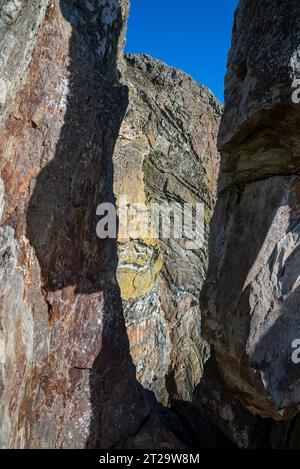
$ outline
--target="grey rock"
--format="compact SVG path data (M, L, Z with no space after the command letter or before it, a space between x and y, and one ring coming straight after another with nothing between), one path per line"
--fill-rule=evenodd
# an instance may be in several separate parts
M0 125L3 124L5 118L8 114L12 107L14 98L21 84L25 77L26 71L32 57L32 53L36 44L37 34L44 17L49 0L33 0L28 2L27 0L4 0L0 2L0 91Z
M4 198L4 185L2 180L0 177L0 223L1 221L1 220L4 208L5 203Z
M137 381L129 349L120 296L115 276L116 264L116 242L101 242L96 235L96 209L99 202L112 200L112 157L121 122L127 105L127 89L120 81L121 54L129 5L126 0L34 1L1 2L0 50L2 59L0 77L3 83L0 144L1 156L1 176L5 183L5 204L0 235L0 372L0 447L8 448L108 448L128 442L128 446L141 447L145 444L156 448L181 446L177 439L157 421L141 387Z
M283 1L269 0L264 2L241 0L235 16L232 48L229 55L226 88L226 100L219 140L221 155L221 174L219 182L219 195L211 227L208 276L202 293L203 323L204 336L214 349L218 379L227 391L227 404L217 392L206 400L206 405L215 408L221 422L221 411L227 405L234 409L239 402L254 415L279 421L291 419L299 412L300 398L300 368L292 359L294 340L299 337L299 300L298 296L300 268L298 260L299 242L299 140L300 108L292 102L293 80L299 76L299 3L292 0ZM237 433L235 413L227 426L232 436Z
M265 0L264 2L256 1L241 0L236 11L231 50L229 54L226 79L225 100L226 111L222 120L220 132L220 142L222 146L234 144L239 139L243 139L243 135L249 127L259 128L265 118L266 122L273 111L278 107L288 106L291 112L298 107L292 105L293 82L300 77L299 54L300 30L299 22L300 14L300 6L298 0Z

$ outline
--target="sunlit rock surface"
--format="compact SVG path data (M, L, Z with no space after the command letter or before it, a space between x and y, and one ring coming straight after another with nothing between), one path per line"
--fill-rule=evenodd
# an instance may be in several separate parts
M0 145L0 169L5 191L0 184L0 211L2 215L0 233L0 445L4 448L164 447L169 448L180 445L161 425L152 411L136 378L129 347L118 284L116 279L117 253L116 241L100 241L96 235L96 208L100 201L113 201L112 157L120 126L128 104L128 89L119 80L118 61L124 42L128 4L126 0L52 1L35 0L29 1L0 1L0 42L1 52L0 85L1 128Z
M201 311L199 305L199 295L206 274L208 226L214 208L219 161L216 143L222 107L207 88L194 82L190 76L146 55L126 55L123 79L129 86L129 105L121 127L114 155L114 186L118 205L122 204L120 197L126 195L128 205L141 204L150 212L153 204L176 204L176 213L186 204L204 203L204 243L200 249L188 249L187 240L177 239L171 229L171 238L164 238L161 232L159 239L146 235L124 237L120 232L118 252L119 260L117 276L119 281L131 351L137 370L137 375L144 387L154 392L160 403L169 404L171 399L190 401L202 375L203 365L209 354L209 348L201 336Z
M129 5L126 0L31 0L0 1L0 405L0 448L151 448L216 447L229 444L212 425L241 447L299 448L300 367L293 358L293 340L300 339L299 292L300 181L299 176L299 105L292 103L293 83L299 77L300 5L294 0L241 0L236 15L226 82L226 104L219 134L219 148L222 155L217 204L215 209L219 160L216 143L222 108L208 89L195 83L189 76L147 56L122 56ZM118 240L100 240L96 235L97 205L109 202L122 209L125 195L129 206L142 203L147 214L153 203L204 204L204 243L200 249L190 249L183 240L145 235L129 236L119 231ZM211 233L208 251L209 223L212 216Z

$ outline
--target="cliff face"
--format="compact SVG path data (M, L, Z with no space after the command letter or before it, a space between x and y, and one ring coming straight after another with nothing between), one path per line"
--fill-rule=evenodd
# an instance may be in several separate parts
M174 446L174 440L160 427L146 401L141 387L137 381L130 354L118 284L116 280L117 246L114 240L100 241L96 235L96 207L100 202L113 200L112 158L121 123L128 103L128 90L119 80L118 62L125 35L124 31L128 5L125 0L93 1L14 1L0 3L1 74L0 79L1 103L1 167L0 204L1 209L0 314L0 447L67 448L126 446Z
M300 187L299 172L300 151L298 135L300 107L292 102L293 82L300 77L300 6L297 0L241 0L236 15L226 82L226 103L219 134L221 171L217 186L219 159L216 143L222 107L206 88L195 83L189 76L147 56L122 56L129 5L127 0L0 0L0 397L0 448L132 448L166 448L228 444L199 418L203 415L240 447L299 447L300 366L293 358L295 340L300 339L299 292ZM172 204L174 220L185 204L204 203L204 234L202 247L190 248L187 242L192 230L182 240L173 233L169 236L119 231L117 239L99 239L96 234L98 204L113 203L120 209L131 208L129 218L143 221L153 204ZM163 407L172 405L182 419ZM209 224L212 216L210 241L208 250Z
M220 130L219 143L221 154L221 174L219 182L219 196L213 219L209 252L210 260L208 276L202 295L204 336L213 347L215 364L215 379L221 391L213 394L205 382L199 393L200 399L218 415L219 424L233 433L236 427L237 409L245 415L248 409L254 415L280 420L291 418L298 412L300 399L300 366L292 361L294 339L299 339L300 324L299 307L299 183L298 171L300 158L298 133L300 121L300 107L292 103L293 81L299 77L300 9L299 2L290 0L247 1L241 0L235 18L232 49L229 56L226 83L226 102ZM247 437L240 430L235 436L241 445L247 445Z
M5 448L56 448L113 447L172 448L183 446L163 425L147 402L142 385L166 405L173 399L191 400L193 392L201 378L204 360L208 357L208 346L202 338L199 296L207 264L208 223L213 209L219 160L216 148L216 140L221 108L210 92L186 75L148 57L122 57L128 9L127 0L45 1L0 1L0 45L1 49L0 94L0 217L0 447ZM129 204L145 203L147 212L152 202L177 202L177 208L186 203L204 202L205 206L205 240L200 250L190 250L177 238L164 239L138 236L132 239L98 239L96 208L102 202L119 203L126 194ZM169 414L177 433L185 432L176 416Z
M171 399L190 401L202 375L203 365L209 354L208 346L201 336L201 314L199 304L200 291L205 277L207 262L208 225L214 207L219 160L216 145L221 108L220 104L206 88L197 84L187 75L148 56L131 56L125 56L126 66L124 78L129 87L129 105L121 127L114 155L114 185L119 205L121 196L126 195L128 204L145 206L144 210L150 212L152 204L176 204L174 212L179 213L184 204L204 203L205 209L205 240L201 249L188 249L187 240L177 239L172 229L170 238L164 238L162 232L157 240L146 234L125 237L119 232L119 264L117 274L124 306L124 311L131 351L137 370L137 376L144 387L154 392L158 400L167 405Z

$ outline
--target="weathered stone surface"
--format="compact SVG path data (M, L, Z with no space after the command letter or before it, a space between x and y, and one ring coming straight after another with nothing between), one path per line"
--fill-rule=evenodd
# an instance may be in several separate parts
M291 107L291 98L293 81L299 78L300 73L299 56L300 28L299 29L300 7L298 0L267 0L263 2L247 0L240 0L235 16L235 23L233 31L232 46L228 60L225 95L226 111L222 120L220 132L220 144L224 146L232 141L235 145L241 140L245 140L244 132L256 129L265 130L262 122L266 119L266 127L269 127L269 120L273 112L288 106L288 114L296 110L298 106ZM279 129L282 124L279 113L275 121ZM259 160L260 154L254 160Z
M209 225L215 202L219 158L216 145L221 106L206 88L197 84L185 74L147 56L122 56L128 10L127 0L0 1L0 174L0 447L5 448L168 448L228 446L228 442L211 426L215 425L240 447L299 447L300 366L292 361L293 341L300 338L299 301L300 192L299 167L299 107L291 102L293 80L300 77L300 6L295 0L241 0L235 19L233 44L228 63L225 110L218 142L222 154L219 196L213 218L209 252L209 270L200 305L198 300L206 275ZM142 235L125 238L121 232L117 241L97 239L96 233L96 206L101 202L113 202L122 207L122 195L127 195L127 204L144 204L148 214L152 203L205 204L204 246L192 251L183 240ZM214 350L203 375L203 367L209 355L209 342Z
M246 449L282 449L299 448L299 414L293 418L279 421L269 418L263 418L258 415L251 412L243 405L232 390L222 379L222 371L224 363L217 362L213 350L211 356L205 367L201 383L195 394L195 400L193 407L197 409L202 419L208 422L213 426L215 435L217 429L237 446Z
M4 195L4 187L2 179L0 177L0 223L1 221L1 220L5 204Z
M48 4L48 0L32 0L29 2L26 0L1 0L0 5L0 48L1 52L0 61L0 122L1 125L11 108L15 96L23 79L32 57L32 52L35 46L38 30L44 17L46 8Z
M30 385L33 348L33 318L23 300L24 284L21 273L17 271L18 244L14 239L14 230L10 227L0 227L0 292L1 306L0 353L0 368L1 372L0 385L0 447L23 446L28 428L28 422L23 425L19 425L19 419L24 418L22 406Z
M113 201L112 170L112 157L121 122L128 103L127 89L119 80L118 62L122 65L120 54L124 40L128 3L124 0L1 2L1 47L5 49L8 30L20 39L11 42L6 67L1 68L0 98L3 103L0 143L0 169L5 188L5 205L0 232L0 340L1 448L72 448L126 446L142 447L145 441L153 447L173 447L180 444L156 419L136 378L130 354L118 285L116 280L117 250L115 241L100 241L96 235L96 208L100 201ZM13 69L14 78L11 88L7 86L7 78Z
M232 49L229 57L226 90L225 114L222 120L219 144L222 156L219 196L213 219L209 253L210 261L208 276L202 295L204 337L214 347L218 379L227 393L229 405L218 391L207 400L203 389L198 398L215 407L218 414L228 405L234 408L238 400L253 414L278 420L293 417L300 409L300 367L292 361L292 343L300 335L299 304L299 186L299 142L300 108L292 103L292 83L299 73L299 45L300 41L299 2L270 0L265 2L241 0L236 14Z
M241 1L236 13L233 35L233 44L228 60L225 94L226 110L221 123L219 137L219 144L222 151L222 177L219 184L219 191L238 183L243 184L267 177L279 175L294 174L299 172L299 156L300 152L298 134L299 106L292 103L292 94L298 88L293 82L300 77L299 54L300 31L299 27L300 7L298 0L290 0L286 2L271 0L262 2Z
M205 204L205 240L202 249L190 250L185 240L177 239L171 231L171 238L163 238L161 234L159 239L140 234L127 239L119 234L119 262L117 274L122 294L126 322L132 355L137 369L137 375L143 386L154 392L160 403L169 404L171 399L190 401L202 375L203 365L209 354L208 346L201 336L201 313L199 305L199 294L206 274L208 226L214 205L219 161L216 142L222 107L209 90L193 81L188 75L146 55L129 55L125 57L126 63L123 78L129 86L129 105L121 127L114 155L114 185L118 205L122 204L120 197L126 195L128 204L144 204L146 212L151 210L151 204L176 203L178 212L186 202L194 206L196 202Z

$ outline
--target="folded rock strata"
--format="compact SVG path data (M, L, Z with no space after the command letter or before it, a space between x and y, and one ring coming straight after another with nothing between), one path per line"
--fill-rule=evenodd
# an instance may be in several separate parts
M177 239L173 230L169 238L164 237L162 231L157 238L147 232L129 236L119 232L119 262L117 274L123 300L124 312L132 355L137 369L137 376L145 388L153 392L159 401L168 405L172 399L191 401L196 387L201 380L203 365L209 354L208 344L201 338L201 313L199 303L199 296L206 273L208 228L215 201L216 185L219 166L219 155L216 148L218 130L222 107L209 90L193 81L188 75L146 55L126 55L123 79L129 86L129 105L121 127L114 154L114 186L118 205L122 204L121 196L126 196L126 202L131 208L136 205L136 211L142 216L143 211L150 216L152 204L168 204L177 213L183 213L184 204L188 204L195 209L195 203L204 204L204 242L202 248L190 249L186 239Z
M181 445L159 422L147 402L143 391L136 378L129 348L118 284L116 279L117 251L116 241L98 239L96 235L96 206L103 201L113 201L112 158L121 123L128 104L128 89L120 82L121 52L124 42L128 4L126 0L53 1L31 0L0 1L0 33L1 55L0 88L1 123L0 149L1 157L0 212L2 216L0 230L0 445L4 448L169 447Z
M173 406L195 432L204 432L202 422L193 420L196 408L240 447L296 447L299 440L300 366L292 360L293 340L300 339L299 292L300 181L299 176L299 105L292 102L294 79L299 79L300 7L297 0L241 0L236 15L226 83L226 104L219 135L219 146L222 156L217 205L212 219L208 275L199 305L199 295L206 276L209 223L214 208L219 160L216 144L221 106L206 88L193 82L189 76L147 56L122 56L129 4L126 0L31 0L0 0L0 315L0 447L5 448L55 448L114 447L171 448L184 446L160 421L154 409L169 415L169 428L184 432L179 420L156 402ZM118 240L100 240L96 235L96 207L102 202L111 202L122 208L124 194L129 205L148 214L153 203L174 203L175 207L202 202L205 207L204 245L195 251L175 237L127 236L120 232ZM213 349L202 379L203 366L209 355L209 343ZM196 402L188 407L184 401L192 401L197 385ZM143 387L150 391L151 398L148 402Z

